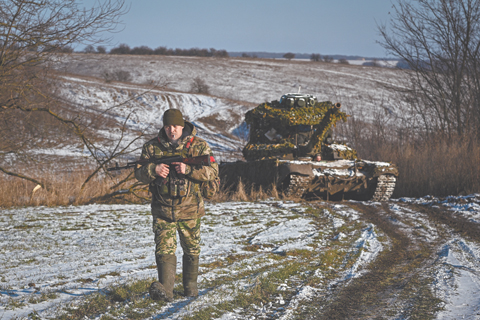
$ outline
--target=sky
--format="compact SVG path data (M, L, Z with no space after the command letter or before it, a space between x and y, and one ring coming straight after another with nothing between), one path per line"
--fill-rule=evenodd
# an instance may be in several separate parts
M389 21L393 0L202 0L125 0L129 10L123 17L122 30L113 35L112 46L125 43L132 47L144 45L154 48L161 46L174 49L207 48L223 49L232 52L280 52L307 53L355 55L366 57L386 57L386 51L377 43L379 36L377 25ZM86 5L94 0L85 0Z

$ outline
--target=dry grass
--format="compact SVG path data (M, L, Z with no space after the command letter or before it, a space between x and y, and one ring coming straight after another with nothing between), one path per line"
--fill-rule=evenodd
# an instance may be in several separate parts
M48 189L38 188L37 190L34 183L24 180L4 175L0 175L0 208L31 206L54 206L77 205L92 203L143 203L148 202L150 198L146 189L142 189L139 185L134 189L135 193L129 192L118 193L119 190L128 190L137 181L133 178L117 187L117 184L128 177L131 172L124 172L120 175L112 177L99 177L90 181L82 191L81 186L91 171L85 169L74 173L60 174L52 174L52 180L48 180ZM264 200L269 198L280 199L287 199L284 195L279 193L274 186L266 190L247 187L241 182L234 191L221 189L210 201L215 203L229 201L255 201ZM290 200L300 200L298 199L289 199Z
M280 199L296 201L302 200L298 198L288 197L282 193L278 192L278 191L275 185L273 185L265 191L262 187L256 188L251 186L247 186L240 180L235 190L224 189L223 187L211 201L214 202L237 201L257 201L269 199Z
M412 143L380 143L372 147L364 158L391 161L398 166L400 173L395 192L394 197L410 196L415 197L427 195L441 196L480 193L480 141L473 138L460 138L448 139L439 137Z
M63 174L51 173L51 179L47 179L47 188L37 188L34 183L24 180L4 175L0 175L0 207L43 206L76 205L85 204L91 202L93 198L99 200L95 202L128 202L139 203L143 200L131 194L115 194L107 197L119 189L127 189L134 183L133 179L116 188L111 188L117 184L128 176L130 172L125 172L121 175L113 177L99 177L90 181L83 189L81 187L91 171L85 169L76 172Z
M406 196L417 197L427 195L441 196L480 193L480 142L474 139L437 139L413 143L371 143L368 152L363 154L362 158L394 162L398 166L400 173L393 197L401 197ZM132 193L114 193L120 189L127 190L136 182L133 178L120 186L113 187L128 176L132 172L123 172L120 176L110 177L98 177L87 184L82 191L81 187L90 171L85 169L76 172L63 174L53 173L48 181L48 189L41 189L35 190L36 185L30 182L4 175L0 175L0 207L40 206L79 205L93 202L110 203L145 203L150 198L145 190L140 192L138 197ZM275 186L265 190L248 186L240 182L234 191L222 189L210 202L239 201L258 201L270 198L299 201L278 192Z
M416 197L427 195L441 196L480 193L480 141L473 139L444 139L436 138L425 141L413 143L374 143L370 140L370 147L368 152L363 152L362 158L376 160L391 161L398 166L400 173L393 197L401 197L405 196ZM140 198L131 193L114 194L121 189L128 189L137 181L133 179L115 188L111 188L127 177L132 172L125 172L115 177L98 177L87 184L82 191L81 187L90 171L85 169L76 172L63 174L53 173L48 181L48 189L41 189L35 190L36 185L30 182L4 175L0 175L0 207L38 206L79 205L93 202L112 203L140 203L148 201L149 197L145 190L139 193ZM257 201L271 198L297 201L301 199L291 199L282 194L273 186L267 190L245 186L241 181L235 190L221 190L210 202L239 201Z

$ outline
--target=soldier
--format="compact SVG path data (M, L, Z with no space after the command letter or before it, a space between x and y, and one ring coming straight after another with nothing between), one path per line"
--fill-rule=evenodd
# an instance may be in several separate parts
M203 200L200 187L202 182L215 179L218 174L218 165L214 162L207 166L193 166L180 162L175 162L171 165L150 163L145 165L139 166L135 169L135 178L141 182L149 184L149 189L152 194L151 210L153 218L153 229L155 237L155 253L159 282L152 283L149 292L152 299L159 300L172 301L176 267L176 255L177 241L176 235L178 231L183 252L183 283L185 296L198 296L197 282L200 248L200 219L205 213ZM197 132L192 123L184 121L182 113L176 109L168 109L163 116L163 126L157 137L147 142L143 147L141 159L160 158L166 156L180 155L184 157L189 157L205 155L212 155L211 149L203 139L196 137Z

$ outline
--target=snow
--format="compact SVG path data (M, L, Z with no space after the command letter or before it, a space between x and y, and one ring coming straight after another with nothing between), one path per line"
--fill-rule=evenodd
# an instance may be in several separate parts
M300 85L302 93L314 94L320 101L342 102L343 107L352 110L351 114L369 117L373 115L373 111L384 106L392 107L397 99L392 92L385 89L385 85L397 87L401 86L402 72L393 68L378 68L358 65L372 61L350 61L352 65L343 65L335 63L316 63L308 61L290 61L267 59L239 59L235 58L221 59L190 57L148 56L82 55L74 55L57 61L58 70L102 78L104 71L120 69L130 72L135 84L145 84L153 80L164 79L170 89L185 92L189 92L193 78L200 77L210 88L211 94L220 97L257 104L261 102L279 99L285 92L297 92ZM385 64L382 60L378 64Z
M126 125L127 132L105 127L98 130L106 140L98 156L109 156L118 141L120 148L129 146L126 151L135 159L138 155L144 138L129 145L141 132L146 132L147 136L154 136L161 126L163 112L169 108L179 108L185 117L196 125L199 137L204 138L210 144L218 161L234 161L242 158L240 150L244 147L248 131L243 120L246 111L261 102L279 99L284 92L289 92L301 85L303 91L317 96L319 100L341 101L344 105L343 110L358 117L367 117L374 110L384 108L395 97L384 91L383 84L387 82L396 87L399 71L391 69L304 62L296 64L279 60L217 59L199 59L195 57L170 57L166 56L134 57L107 55L73 55L55 62L63 83L57 88L65 99L94 113L103 113ZM66 158L77 158L86 154L75 147L59 148L32 151L47 156L57 155ZM108 84L102 79L105 72L121 69L132 74L132 83L113 82ZM210 87L211 95L189 93L191 82L196 77L202 78ZM63 73L69 71L85 76L77 76Z
M436 292L442 300L447 301L444 311L440 312L437 319L441 320L445 319L478 319L480 315L480 275L478 271L480 264L480 248L476 245L472 243L468 243L461 239L455 239L446 244L443 249L439 254L442 263L438 268L434 286Z
M358 249L362 249L359 257L352 267L348 270L345 276L345 280L346 280L358 277L363 273L359 272L359 268L364 265L369 261L373 261L376 257L383 249L382 244L377 240L378 236L375 231L374 226L371 224L366 228L362 232L361 237L357 240L355 244Z
M437 315L437 319L479 319L480 315L480 246L455 234L452 240L447 240L438 253L438 259L435 264L433 275L434 281L431 285L436 296L443 301L443 310ZM480 223L480 193L464 196L450 196L443 199L431 196L419 198L410 198L392 199L398 203L412 203L427 206L442 206L459 215L470 218L472 222ZM416 225L421 227L415 227L404 225L404 230L414 230L420 233L431 242L438 240L439 236L427 218L418 212L408 210L394 203L391 208L395 213L407 215L417 221Z
M101 291L109 286L134 280L154 278L156 274L150 210L149 205L88 205L60 207L37 207L2 210L0 216L0 319L24 318L34 311L44 318L55 316L58 306L70 301L76 301L83 295ZM343 232L345 226L359 220L360 214L346 204L334 203L319 212L329 222L319 226L307 213L309 205L285 201L267 200L256 202L229 202L206 205L207 214L202 220L202 241L201 266L225 260L229 256L243 254L245 258L228 266L202 270L199 282L211 281L223 276L236 274L241 270L254 270L264 267L275 268L277 261L266 258L268 253L283 254L297 250L317 251L331 246L331 241L351 243L349 250L356 258L347 270L339 270L338 277L326 287L331 288L361 276L369 265L387 245L373 224L367 224L356 233ZM480 246L457 235L442 246L432 270L432 289L443 302L444 310L439 313L437 319L477 319L480 308ZM479 194L462 197L407 199L400 199L390 203L390 208L396 215L410 219L411 224L405 225L392 218L406 233L415 231L431 241L440 240L436 230L424 215L400 204L406 201L424 205L442 205L459 214L477 217L480 213L478 209ZM256 306L254 317L261 317L274 313L278 319L291 319L301 305L311 299L328 293L323 289L288 281L279 284L275 301ZM234 299L236 294L230 285L223 285L213 290L200 289L200 297L193 300L185 298L168 305L157 314L157 318L177 319L190 314L206 305ZM242 309L223 314L219 319L245 319ZM42 294L54 293L57 295L38 304L32 300ZM253 284L239 278L234 287L247 289ZM181 248L176 253L178 258L177 273L181 272ZM23 301L23 306L11 308L12 301ZM318 269L313 276L323 280L324 274ZM287 300L284 292L297 291ZM470 207L460 203L469 200Z
M421 204L431 206L443 206L456 213L467 217L473 221L480 223L480 194L472 194L465 196L451 196L443 198L440 198L432 196L426 196L418 199L405 197L399 199L399 201L409 203Z
M0 215L0 264L2 268L0 293L0 319L23 318L35 310L42 317L51 316L58 304L77 299L82 296L122 282L155 277L154 247L149 205L88 205L82 206L24 208L3 210ZM261 258L265 252L281 253L297 249L313 250L312 244L319 231L311 219L303 214L308 207L298 203L269 200L260 202L230 202L206 205L207 214L202 220L202 242L201 265L221 260L232 254L246 254L247 258L240 262L254 268L275 263L275 261ZM210 300L230 299L226 288L201 293L202 298L190 303L188 309L192 310ZM301 286L294 299L289 302L288 309L293 311L300 301L309 297L316 289ZM217 268L201 275L199 281L237 272L233 269ZM368 248L367 243L374 243L370 226L359 238L354 247ZM35 304L29 302L28 297L34 297L40 293L54 292L58 295L54 299ZM350 278L373 259L374 255L364 255L349 272ZM340 212L336 219L355 219L354 214L343 212L347 208L337 207ZM183 309L182 304L175 303L175 317L191 312ZM256 254L244 249L245 241L250 238L248 243L259 248ZM24 306L12 309L7 306L13 300L27 302ZM181 248L176 254L178 258L177 272L181 272ZM267 306L262 306L257 312L262 313ZM331 215L326 209L323 214ZM338 227L338 223L333 223L333 227Z

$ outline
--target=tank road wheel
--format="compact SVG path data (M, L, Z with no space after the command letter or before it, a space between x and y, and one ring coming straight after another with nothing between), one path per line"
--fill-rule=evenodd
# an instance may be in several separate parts
M287 196L289 196L301 198L308 186L310 181L310 177L308 176L304 176L300 175L290 174L288 178L284 180L288 180L284 182L284 191Z
M372 201L388 201L393 193L395 186L396 181L396 177L393 175L380 175L377 179L377 183L375 189L371 198Z

